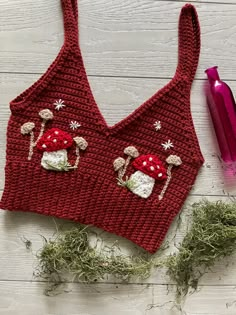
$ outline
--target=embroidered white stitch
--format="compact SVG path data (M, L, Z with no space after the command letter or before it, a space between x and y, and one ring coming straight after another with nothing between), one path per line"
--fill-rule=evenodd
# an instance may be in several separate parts
M162 126L161 127L161 122L160 121L156 121L154 124L155 130L158 131L160 130Z
M172 178L171 171L174 166L179 166L183 163L182 162L181 158L175 155L170 155L166 160L166 161L169 165L167 171L167 180L159 196L158 195L159 200L162 200Z
M60 99L53 104L55 107L55 109L59 111L61 109L66 106L64 103L65 102L61 99Z
M174 146L172 142L170 141L172 140L168 140L168 141L162 144L161 144L164 149L167 150L173 148L174 148Z
M24 123L21 127L21 133L22 135L26 135L29 134L30 136L30 142L29 151L28 160L31 160L33 154L34 140L34 134L33 129L35 128L35 124L32 122L26 122L28 123Z
M73 130L75 130L79 128L80 126L81 128L81 124L76 121L71 121L70 124L70 128Z
M87 141L82 137L76 137L72 140L74 140L76 144L76 157L77 155L76 161L74 167L74 168L78 168L78 166L80 158L80 151L78 150L84 150L82 151L86 150L86 149L88 145Z

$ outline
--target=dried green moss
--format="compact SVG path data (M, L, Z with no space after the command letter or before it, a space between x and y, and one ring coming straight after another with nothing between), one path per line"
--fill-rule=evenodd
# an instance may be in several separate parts
M161 263L156 265L167 267L167 272L171 279L177 283L177 295L178 297L186 295L190 287L196 290L199 278L212 266L221 258L231 255L236 249L236 203L225 203L220 201L216 202L202 201L203 202L192 204L192 224L190 229L187 233L179 247L178 252L169 256Z
M231 203L203 201L192 205L192 221L191 226L178 248L178 252L170 255L163 259L157 261L157 255L152 256L146 255L127 256L123 254L115 247L100 247L92 246L89 239L92 233L89 228L81 225L74 227L69 230L58 232L54 239L45 240L45 244L38 254L39 263L37 275L46 279L52 284L52 291L54 291L58 283L66 281L65 275L73 276L73 280L82 281L88 283L105 279L106 276L110 275L120 279L128 281L132 278L139 278L143 279L149 277L152 267L166 267L168 275L177 285L177 297L181 297L187 294L190 287L196 289L200 277L221 258L231 255L236 248L236 203Z
M38 272L37 275L53 283L60 283L65 275L73 276L73 280L77 280L89 283L100 280L103 280L108 274L123 280L128 280L132 277L145 279L149 276L152 265L151 260L146 260L145 257L140 256L128 256L121 254L113 248L108 249L104 247L96 250L96 246L92 247L89 241L90 229L79 225L67 231L59 232L55 239L47 240L45 238L45 243L43 247L39 252L37 256L39 260Z

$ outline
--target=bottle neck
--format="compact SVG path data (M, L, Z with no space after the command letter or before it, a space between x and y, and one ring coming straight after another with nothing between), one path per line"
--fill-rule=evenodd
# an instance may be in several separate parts
M210 68L205 71L208 77L208 79L210 83L214 83L216 81L220 81L220 79L216 65L215 67Z

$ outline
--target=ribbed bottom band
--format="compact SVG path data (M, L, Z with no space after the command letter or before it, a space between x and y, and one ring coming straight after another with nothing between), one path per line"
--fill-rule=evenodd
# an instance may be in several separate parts
M165 236L171 222L174 216L174 212L167 214L165 203L159 204L156 198L143 199L126 190L118 186L115 181L108 181L102 178L97 178L76 172L71 173L69 177L67 172L60 173L47 171L34 165L25 165L14 163L9 163L7 170L5 188L0 205L1 209L13 211L25 211L38 213L76 221L88 225L94 225L107 231L124 237L132 241L146 250L153 253L157 250Z

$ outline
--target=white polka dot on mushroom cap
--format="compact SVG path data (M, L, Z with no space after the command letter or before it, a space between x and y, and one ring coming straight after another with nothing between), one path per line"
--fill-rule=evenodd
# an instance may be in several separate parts
M147 164L146 160L145 162L144 160L143 165L146 166Z
M152 165L150 168L151 171L154 171L154 167Z
M47 147L46 144L43 144L42 147L45 148Z
M56 143L57 141L57 139L53 139L53 142Z
M67 144L69 142L65 140L64 143L65 144Z
M160 167L161 166L157 165L157 169L160 169Z
M46 138L50 139L52 137L50 135Z
M154 159L151 157L149 157L149 161L152 161Z
M57 135L60 133L57 131L53 132Z
M159 172L158 177L162 177L162 175L164 174L160 173Z

